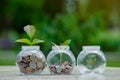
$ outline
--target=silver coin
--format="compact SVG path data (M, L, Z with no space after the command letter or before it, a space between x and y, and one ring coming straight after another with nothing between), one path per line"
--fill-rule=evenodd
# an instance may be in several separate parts
M61 73L62 69L60 66L56 66L56 69L57 73Z
M31 67L29 68L35 69L36 67L36 63L32 62L30 62L29 66Z
M31 55L30 58L33 62L37 62L37 57L35 55Z

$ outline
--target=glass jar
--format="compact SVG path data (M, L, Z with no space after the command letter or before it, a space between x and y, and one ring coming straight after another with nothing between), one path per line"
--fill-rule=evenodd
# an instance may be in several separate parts
M43 53L39 50L41 48L38 46L22 46L22 52L21 50L16 59L16 64L19 68L21 73L24 74L40 74L40 72L42 72L45 67L45 63L46 65L45 61L45 57Z
M104 69L105 71L106 63L106 59L103 53L100 49L100 46L83 46L82 49L83 49L80 53L77 58L77 64L78 70L79 70L81 74L88 73L92 73L90 72L97 73L103 73Z
M52 46L52 52L51 50L47 57L47 63L51 74L70 74L72 72L75 65L75 58L73 54L69 49L69 46Z

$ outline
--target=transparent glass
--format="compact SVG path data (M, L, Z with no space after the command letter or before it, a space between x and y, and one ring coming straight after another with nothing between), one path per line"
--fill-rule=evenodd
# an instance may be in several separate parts
M103 53L100 49L100 46L83 46L83 48L81 49L83 49L80 53L77 58L77 65L78 69L81 74L88 73L92 73L90 72L95 73L103 73L104 69L105 71L106 63L106 59Z
M22 46L22 52L21 50L16 59L16 65L18 66L21 73L22 74L40 74L40 72L42 72L45 67L45 65L46 63L44 54L39 50L41 48L38 46Z
M52 52L51 50L47 57L47 63L51 74L70 74L72 72L75 65L75 58L73 54L69 49L69 46L52 46Z

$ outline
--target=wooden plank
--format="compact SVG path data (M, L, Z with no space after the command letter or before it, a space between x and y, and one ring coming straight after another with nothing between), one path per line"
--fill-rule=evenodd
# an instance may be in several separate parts
M21 76L17 67L15 66L0 66L0 80L120 80L120 68L118 67L107 67L105 72L101 75L95 74L89 74L81 75L77 69L76 67L75 69L71 75L51 75L48 70L48 68L47 68L39 75L35 75Z

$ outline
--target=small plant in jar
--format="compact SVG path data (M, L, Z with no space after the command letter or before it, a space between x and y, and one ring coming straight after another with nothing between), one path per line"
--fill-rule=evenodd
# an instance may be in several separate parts
M70 44L71 40L66 40L63 44L59 45L55 45L57 44L53 43L54 46L52 46L52 52L51 50L47 57L47 63L49 67L50 73L53 74L70 74L72 72L75 65L75 58L73 54L69 49L69 46L68 45Z
M45 61L45 57L43 53L41 53L43 52L39 50L40 48L40 46L33 46L33 45L44 42L43 40L38 39L34 38L34 35L36 31L36 28L32 25L28 25L24 27L24 30L27 34L29 38L30 39L24 38L16 40L16 42L24 43L28 45L29 46L22 46L22 49L19 53L16 59L16 63L19 68L21 73L26 74L38 74L43 71L44 67L45 69L45 63L46 65Z
M96 73L100 74L104 72L106 67L106 59L104 53L100 50L100 46L84 46L83 45L82 50L79 54L77 58L77 65L78 69L81 74L91 73L95 73L96 75Z

